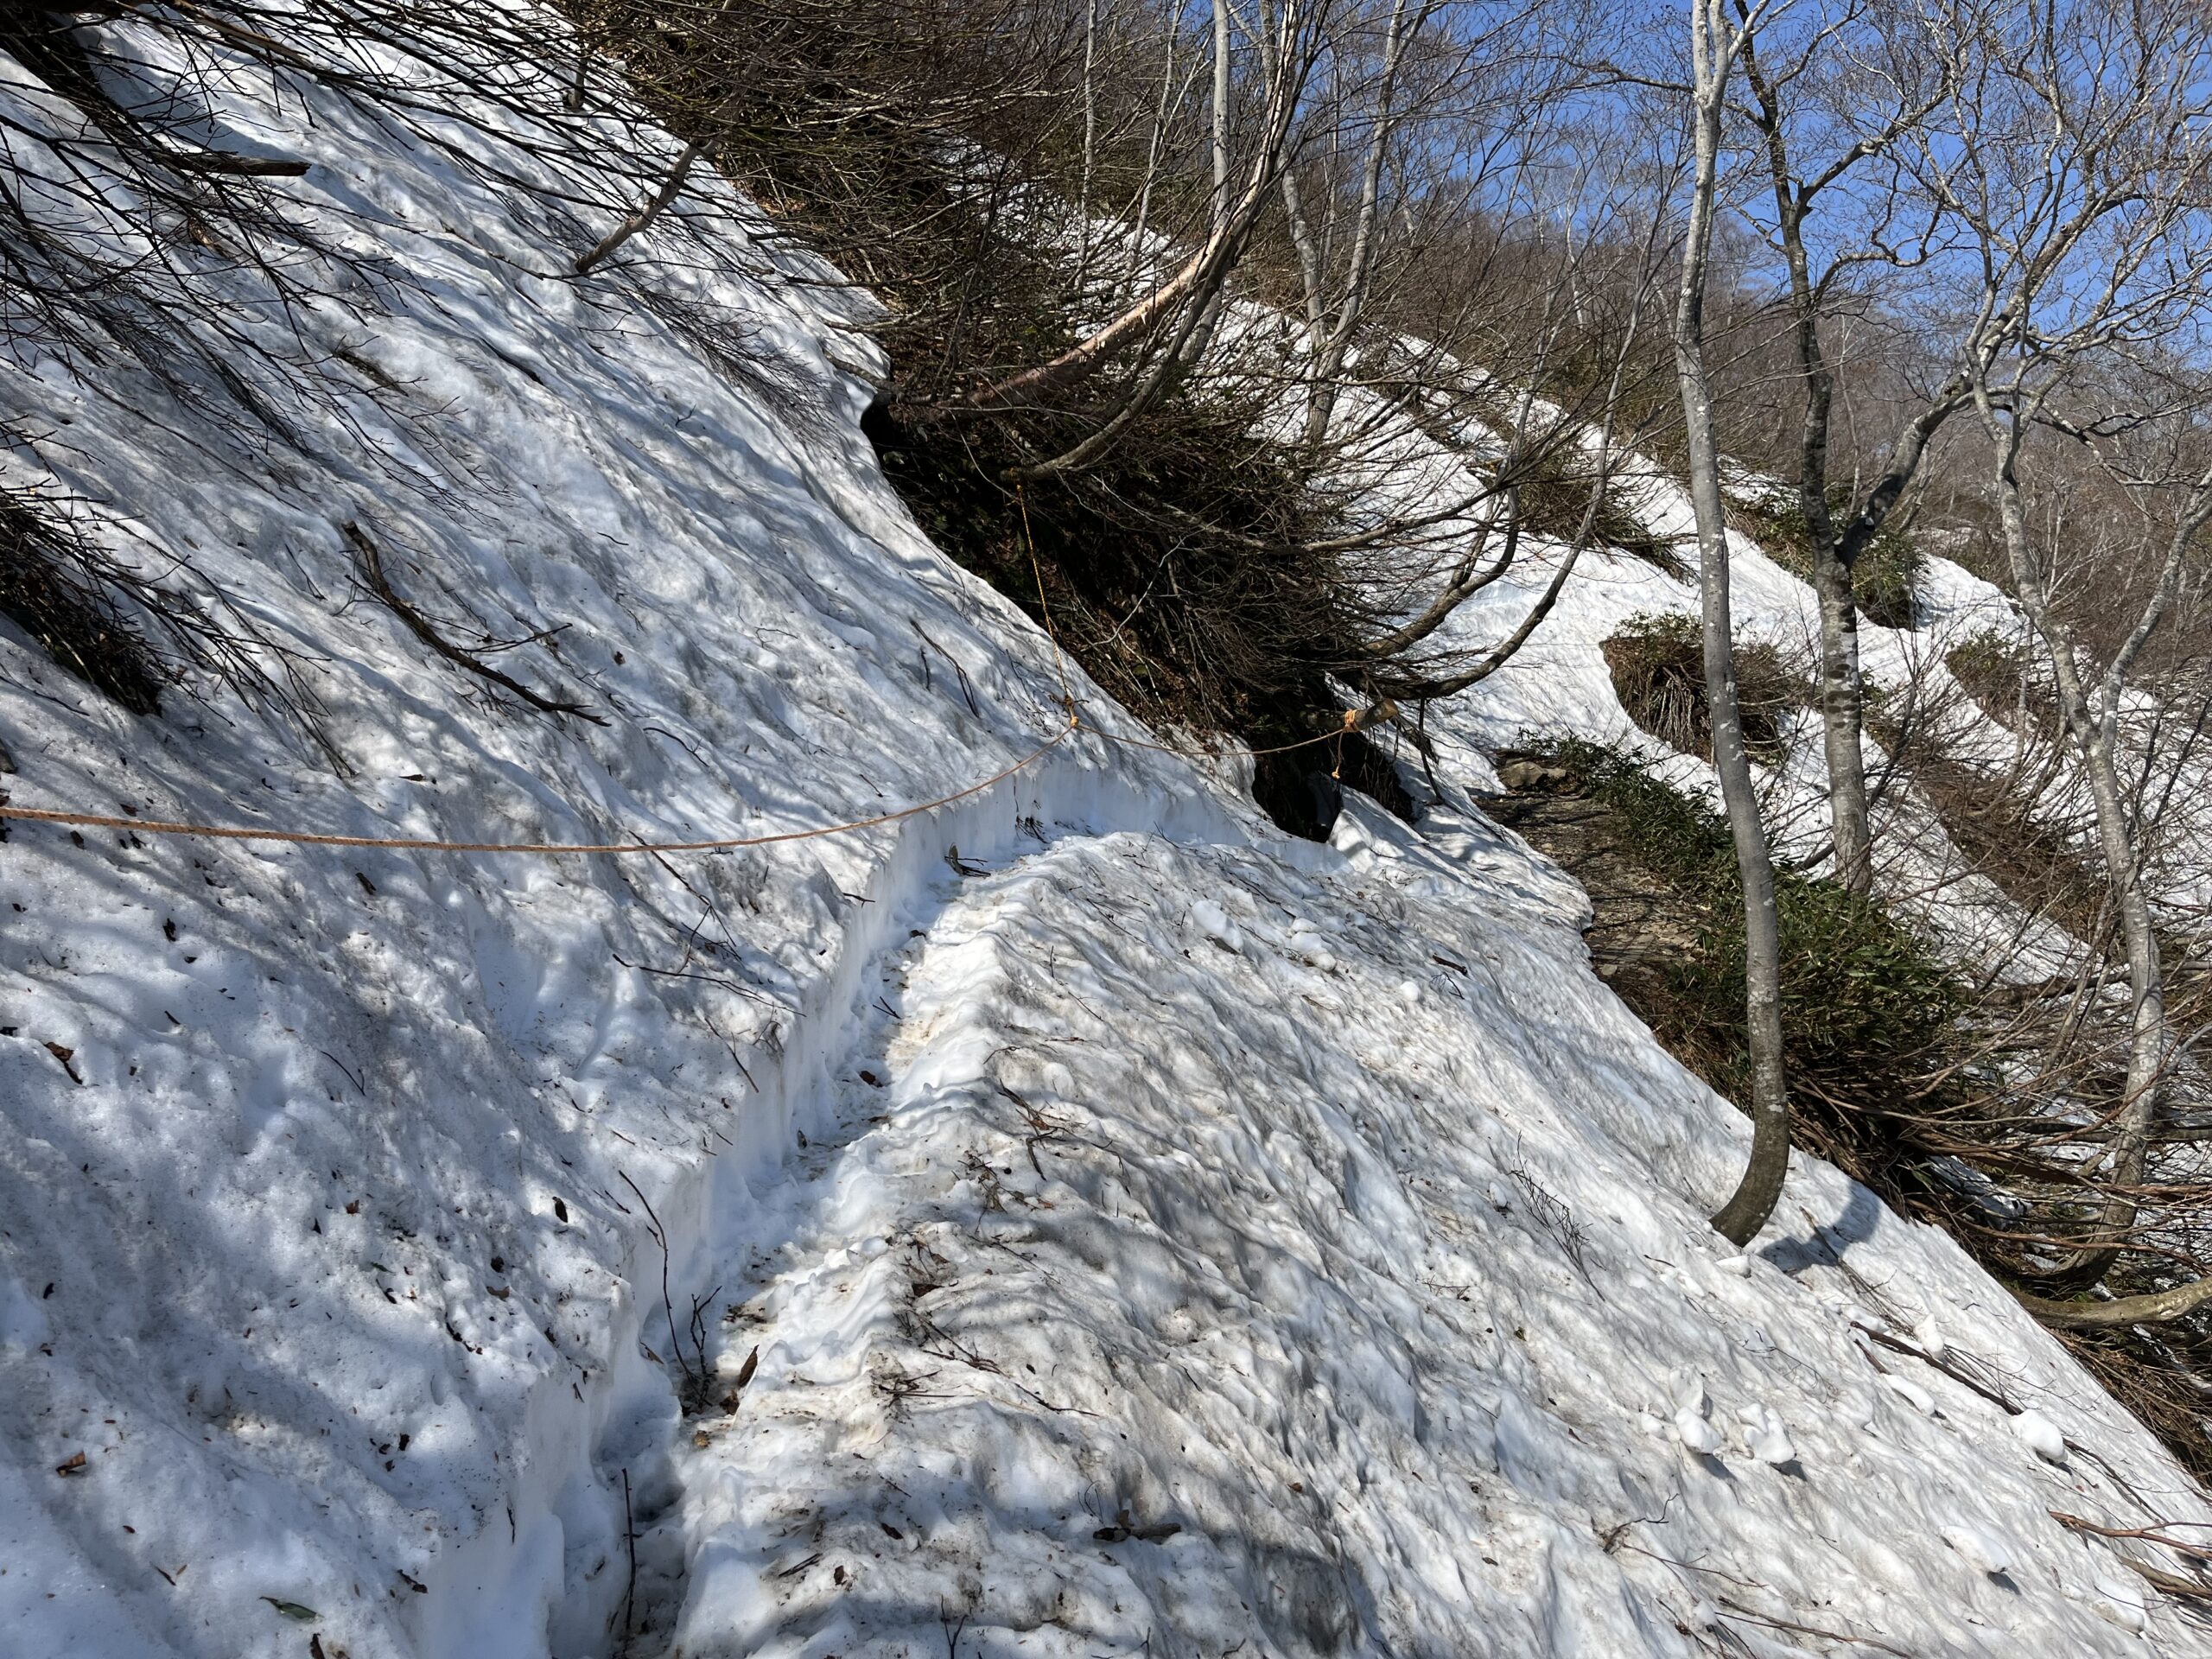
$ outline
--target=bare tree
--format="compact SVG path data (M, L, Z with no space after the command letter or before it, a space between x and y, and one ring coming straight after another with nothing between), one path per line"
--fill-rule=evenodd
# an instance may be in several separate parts
M1361 644L1367 677L1381 693L1396 700L1425 702L1455 696L1494 674L1515 657L1550 615L1583 556L1608 529L1617 479L1629 436L1622 431L1624 400L1649 313L1664 270L1663 219L1653 214L1624 302L1621 325L1596 363L1603 379L1572 410L1540 412L1532 384L1525 381L1505 419L1503 451L1480 479L1478 495L1454 502L1455 516L1472 517L1475 525L1441 571L1424 570L1423 602ZM1414 653L1471 600L1514 572L1533 536L1525 493L1538 473L1556 470L1571 455L1565 478L1580 500L1547 582L1515 626L1470 660L1425 661ZM1570 320L1552 308L1584 280L1590 244L1562 235L1546 291L1546 311L1533 356L1517 365L1526 376L1541 372ZM1389 527L1397 536L1414 537L1422 526L1401 523Z
M1714 1228L1739 1246L1758 1234L1778 1200L1788 1169L1790 1128L1780 1000L1779 930L1773 867L1745 743L1734 670L1727 541L1710 388L1704 353L1704 306L1714 222L1719 211L1724 120L1728 83L1758 24L1756 13L1732 20L1725 0L1690 0L1691 133L1694 156L1673 335L1688 447L1688 485L1697 523L1706 685L1714 762L1737 860L1745 910L1746 1014L1751 1071L1753 1143L1744 1174L1732 1198L1713 1217Z
M2159 935L2144 877L2145 819L2126 775L2121 730L2133 671L2168 613L2201 532L2212 517L2212 471L2197 431L2212 389L2187 358L2203 321L2211 270L2202 208L2212 166L2212 35L2195 8L2164 4L2115 15L2101 7L2072 7L2033 28L1980 30L1985 72L1954 92L1950 119L1923 152L1923 177L1967 233L1980 279L1965 372L1986 450L1988 475L2012 591L2044 652L2061 724L2092 803L2094 839L2127 967L2130 1037L2125 1079L2094 1172L2106 1193L2098 1224L2049 1277L2077 1288L2101 1280L2132 1240L2172 1047ZM2150 543L2156 575L2103 662L2094 663L2062 597L2068 547L2035 531L2037 456L2061 442L2084 452L2130 501L2137 542ZM2098 1321L2171 1317L2212 1297L2212 1277L2181 1294L2123 1300L2096 1310ZM2120 552L2109 537L2088 539L2091 557Z
M1962 37L1927 26L1907 12L1880 34L1860 30L1872 3L1784 9L1757 31L1748 28L1749 0L1737 0L1751 132L1764 159L1773 205L1767 232L1783 263L1791 345L1803 401L1796 442L1796 493L1818 609L1821 712L1835 877L1854 893L1872 892L1872 836L1863 747L1863 690L1853 585L1854 569L1911 482L1936 431L1967 400L1963 377L1949 375L1905 416L1874 478L1852 480L1841 507L1832 498L1831 453L1836 378L1822 330L1868 271L1918 265L1931 257L1944 226L1906 190L1897 143L1940 105L1966 72Z
M1309 333L1305 441L1313 447L1325 442L1347 352L1363 315L1378 245L1377 224L1383 207L1384 168L1406 123L1399 100L1401 73L1408 41L1439 8L1440 0L1392 0L1368 86L1335 90L1332 135L1350 137L1361 151L1355 188L1349 192L1330 191L1319 222L1300 186L1298 168L1286 167L1281 178L1289 236L1296 252ZM1330 251L1334 245L1344 246L1341 272L1331 270ZM1353 55L1339 49L1338 61Z
M1071 450L1026 469L1031 476L1083 466L1186 374L1195 353L1203 349L1234 273L1289 161L1299 104L1325 37L1304 0L1286 0L1278 12L1262 11L1260 109L1241 182L1233 175L1229 73L1230 13L1226 0L1215 0L1215 73L1211 150L1213 181L1211 223L1203 241L1152 291L1053 359L992 383L974 394L970 401L980 408L1008 408L1066 392L1133 350L1146 362L1090 436Z

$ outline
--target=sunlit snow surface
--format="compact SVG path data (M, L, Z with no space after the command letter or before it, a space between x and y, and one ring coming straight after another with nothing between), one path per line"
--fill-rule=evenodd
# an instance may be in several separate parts
M846 837L717 857L538 860L304 850L16 827L0 855L0 1654L524 1656L635 1654L1494 1655L2212 1654L2106 1545L2061 1529L2053 1508L2122 1528L2208 1513L2164 1453L1950 1244L1808 1161L1748 1259L1704 1224L1742 1157L1742 1122L1671 1061L1586 968L1580 892L1462 799L1413 832L1355 804L1330 849L1283 842L1217 781L1086 737L957 810ZM652 238L581 284L552 275L600 234L331 104L231 112L316 164L301 194L405 276L299 313L239 313L278 349L362 361L343 420L251 444L128 374L8 369L10 483L82 498L217 578L302 658L341 760L231 703L130 720L0 627L0 726L20 803L391 836L541 839L746 835L861 817L960 786L1032 749L1060 720L1050 645L914 531L860 439L849 297L772 282L734 231L721 273L645 263ZM496 660L609 721L556 722L492 702L365 594L341 529L373 535L397 584L463 638L565 630ZM1536 706L1599 734L1616 721L1585 609L1446 728L1491 741ZM653 284L743 312L759 372L733 378L639 308ZM677 1351L714 1371L702 1413L678 1418ZM1966 1370L2036 1418L2027 1423L1876 1333Z

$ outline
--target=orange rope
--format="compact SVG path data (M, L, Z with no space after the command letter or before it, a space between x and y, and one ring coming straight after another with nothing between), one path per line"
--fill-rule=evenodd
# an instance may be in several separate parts
M1052 630L1041 572L1029 537L1033 570L1059 674L1068 722L1049 740L1013 764L957 791L893 811L836 824L748 836L677 842L607 843L505 843L454 842L427 838L351 836L321 833L200 824L16 806L0 798L0 821L13 819L69 826L117 829L149 835L410 851L537 855L652 854L721 851L816 839L899 822L972 796L1028 767L1077 730L1080 722L1056 633ZM1026 536L1029 528L1025 499L1021 507Z
M147 835L405 851L538 855L653 854L721 851L815 839L899 822L974 795L1026 769L1082 728L1079 709L1052 618L1024 495L1017 484L1017 497L1045 626L1052 646L1068 723L1022 759L966 787L928 801L858 820L823 826L755 836L678 842L634 842L616 843L476 842L410 837L378 837L186 823L18 806L0 798L0 821L36 822L71 827L113 829ZM1118 735L1093 727L1096 735L1113 744L1198 760L1218 760L1222 753L1166 745ZM1253 758L1289 752L1332 741L1338 741L1339 770L1343 732L1357 728L1359 715L1348 711L1344 728L1270 748L1243 750Z
M1052 617L1022 483L1017 480L1016 490L1025 541L1037 588L1041 616L1054 652L1055 664L1062 688L1062 702L1072 722L1079 723L1079 717L1063 653Z
M1338 730L1327 731L1313 737L1283 745L1255 749L1236 745L1217 751L1182 747L1124 737L1094 727L1088 728L1092 734L1119 746L1176 755L1194 760L1215 760L1238 753L1254 758L1291 752L1338 739L1343 734Z
M607 843L506 843L452 842L424 838L387 838L143 820L135 817L26 808L0 802L0 818L124 830L150 835L412 851L534 855L612 855L720 851L812 839L894 823L969 797L1025 769L1066 739L1076 728L1073 721L1027 755L978 782L935 799L853 822L757 836L682 842Z

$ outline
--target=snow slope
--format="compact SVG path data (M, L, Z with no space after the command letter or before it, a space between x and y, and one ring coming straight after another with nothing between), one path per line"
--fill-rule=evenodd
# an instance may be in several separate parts
M1657 774L1719 804L1718 783L1710 764L1670 749L1636 728L1621 705L1602 652L1605 641L1637 615L1698 615L1694 511L1678 480L1631 471L1630 485L1649 531L1674 539L1691 573L1677 576L1630 554L1598 547L1585 554L1546 624L1499 671L1457 700L1454 734L1478 751L1457 757L1477 778L1489 775L1478 752L1570 736L1618 746L1644 759ZM2004 982L2038 982L2078 967L2083 947L2050 918L2027 915L1962 855L1905 777L1895 778L1876 802L1875 880L1886 898L1966 962ZM2000 591L1944 556L1929 555L1918 589L1921 626L1908 631L1859 620L1863 671L1869 683L1895 691L1916 684L1928 705L1945 709L1945 737L2001 771L2018 741L1957 689L1944 659L1949 651L1983 631L2024 638L2024 623ZM1738 639L1771 644L1807 683L1817 679L1817 602L1810 588L1741 533L1731 531L1732 598ZM1816 715L1804 711L1783 766L1758 768L1765 819L1780 854L1820 868L1827 857L1827 775ZM1446 629L1453 640L1484 645L1510 631L1551 578L1564 550L1539 543L1524 563L1467 605ZM2086 838L2082 797L2067 771L2044 804L2052 819ZM1881 748L1868 737L1870 776L1882 778Z
M1704 1224L1747 1140L1738 1117L1671 1061L1586 968L1573 885L1459 798L1413 832L1355 804L1329 848L1283 842L1214 773L1081 736L954 807L842 836L709 856L554 858L342 850L15 826L0 869L0 1654L115 1656L768 1654L2212 1654L2107 1544L2060 1528L2054 1508L2120 1527L2212 1516L2165 1455L1948 1242L1803 1161L1767 1237L1737 1257ZM340 400L287 444L256 442L140 378L10 366L8 482L65 494L207 573L302 657L335 753L231 702L130 720L0 625L0 727L17 804L390 836L556 841L760 835L871 816L1001 771L1060 727L1051 645L918 535L861 440L853 302L719 219L665 225L586 283L550 276L599 231L330 99L230 107L232 131L309 157L307 210L407 276L285 317L238 297L272 352L319 356ZM496 659L608 722L534 715L437 659L365 590L346 524L379 544L395 584L461 638L563 630ZM747 320L741 374L638 300L683 292ZM677 1352L714 1371L702 1412L682 1415ZM1079 684L1092 724L1135 729Z

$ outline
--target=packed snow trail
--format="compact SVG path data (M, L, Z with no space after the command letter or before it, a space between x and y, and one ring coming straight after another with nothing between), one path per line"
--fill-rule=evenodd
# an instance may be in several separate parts
M1792 1185L1800 1215L1751 1258L1732 1256L1680 1185L1721 1173L1669 1125L1686 1081L1588 974L1567 927L1515 928L1390 830L1346 835L1365 870L1294 869L1255 848L1060 830L1004 868L943 880L861 993L872 1014L833 1078L833 1124L722 1255L718 1395L682 1432L641 1552L643 1629L683 1655L1096 1654L1691 1655L1726 1632L1752 1653L1792 1627L1831 1631L1840 1650L2136 1652L2144 1596L2123 1578L2068 1581L2085 1553L2044 1510L2098 1497L2099 1475L1974 1450L2021 1444L2001 1408L1861 1332L1932 1306L1921 1236L1827 1171ZM2005 1342L2020 1317L1997 1298L1942 1318ZM1691 1452L1673 1418L1709 1419L1711 1456ZM1968 1541L1908 1555L1899 1535ZM1470 826L1496 868L1516 849Z
M1356 800L1329 849L1276 837L1229 773L1088 741L945 810L837 837L682 860L487 856L182 841L20 824L0 844L0 1645L3 1659L606 1659L629 1611L670 1654L1330 1653L1617 1659L1648 1654L2212 1655L2121 1560L2133 1546L2062 1530L2050 1508L2120 1527L2208 1514L2174 1462L1953 1245L1806 1160L1757 1252L1728 1255L1703 1219L1741 1159L1743 1120L1672 1061L1588 970L1574 886L1458 798L1409 830ZM128 367L0 359L10 421L0 484L75 509L129 558L232 594L323 712L314 732L226 695L131 719L0 623L0 733L18 803L134 818L283 823L370 839L519 842L727 839L856 819L985 777L1033 749L1064 719L1050 642L918 531L857 429L874 362L855 297L709 176L586 282L558 278L621 206L505 182L556 165L558 148L505 149L497 111L439 149L309 83L256 96L251 68L207 90L210 144L308 160L291 206L387 281L330 269L315 303L281 307L246 269L218 270L245 376L293 422L278 439ZM1593 640L1625 577L1592 556L1612 588L1479 699L1432 710L1448 779L1485 775L1469 740L1539 711L1616 721ZM518 639L506 669L587 701L605 726L542 719L441 661L363 588L344 526L365 525L411 601L467 639ZM682 1417L665 1325L707 1295L717 1399L760 1350L736 1408ZM577 54L550 21L539 92L557 102ZM603 142L674 157L674 140L615 122ZM1144 733L1080 680L1087 722ZM162 41L125 18L126 56L159 64ZM0 85L11 121L53 108Z

